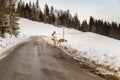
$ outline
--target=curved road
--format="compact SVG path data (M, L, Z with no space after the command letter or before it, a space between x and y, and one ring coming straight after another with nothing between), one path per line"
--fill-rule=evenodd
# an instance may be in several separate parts
M100 77L96 75L91 73L86 70L79 67L79 63L71 58L72 57L67 56L63 51L58 48L54 48L54 47L48 44L40 37L31 37L28 41L19 45L13 50L10 52L8 53L10 54L1 60L0 61L0 80L105 80Z

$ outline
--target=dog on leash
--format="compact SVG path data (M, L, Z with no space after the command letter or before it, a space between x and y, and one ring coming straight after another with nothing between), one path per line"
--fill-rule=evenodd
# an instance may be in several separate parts
M61 39L57 40L57 45L58 45L64 42L68 42L67 41L66 39Z

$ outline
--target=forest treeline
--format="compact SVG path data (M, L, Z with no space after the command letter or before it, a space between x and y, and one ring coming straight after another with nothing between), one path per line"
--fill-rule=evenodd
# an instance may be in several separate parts
M36 3L32 3L30 2L25 4L22 0L20 0L18 4L17 11L20 15L18 16L30 19L35 21L47 23L52 24L58 26L60 25L65 26L69 28L74 28L81 31L88 32L92 32L103 35L113 38L118 39L120 39L120 24L116 23L117 22L113 22L109 23L111 22L95 19L94 17L90 16L90 18L88 22L85 20L81 22L78 17L77 12L76 14L72 16L69 10L66 10L66 11L54 9L54 7L53 6L49 7L47 6L49 5L45 4L43 12L41 9L39 5L39 0L36 1Z
M54 7L53 6L49 7L46 3L44 6L44 9L41 9L40 5L39 7L39 0L35 0L37 1L34 3L31 2L31 1L28 3L23 2L25 1L19 0L16 6L15 5L17 0L0 0L0 30L0 36L6 32L17 35L19 32L17 31L19 28L17 23L18 17L21 17L29 19L35 21L42 22L55 25L59 27L60 26L65 26L69 28L74 28L81 31L86 32L92 32L103 35L113 38L118 39L120 40L120 24L119 24L116 22L102 21L104 20L98 19L100 20L93 18L95 17L90 16L90 18L88 22L87 20L81 21L79 19L77 13L74 15L71 14L69 10L66 10L66 11L54 9ZM9 24L8 26L2 25L1 24L3 24L3 22L8 22ZM10 19L5 19L8 18ZM10 21L5 21L8 20Z

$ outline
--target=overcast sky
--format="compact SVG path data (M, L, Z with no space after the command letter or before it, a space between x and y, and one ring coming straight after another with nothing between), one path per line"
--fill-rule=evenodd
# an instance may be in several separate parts
M52 6L57 9L61 9L65 10L69 9L72 14L75 14L77 12L80 19L81 20L87 19L88 20L90 16L94 16L97 19L101 19L109 21L113 21L118 22L120 23L120 0L39 0L40 6L42 9L46 3L47 3L49 7ZM23 0L26 2L29 2L30 0ZM36 0L32 0L30 1L35 2L36 2Z

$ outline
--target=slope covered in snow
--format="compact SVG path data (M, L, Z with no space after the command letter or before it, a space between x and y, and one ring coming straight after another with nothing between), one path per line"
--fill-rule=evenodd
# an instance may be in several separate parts
M103 36L89 32L87 32L85 33L73 35L70 35L66 37L69 41L67 44L67 46L72 46L72 48L74 48L78 50L78 55L80 51L81 52L83 52L80 54L87 58L92 60L93 61L98 62L96 63L103 64L109 66L110 64L111 68L116 68L114 69L119 70L120 66L120 41L118 40L113 39Z
M38 35L51 36L51 33L54 31L58 32L57 33L57 35L61 35L62 33L63 28L62 27L60 28L53 26L53 25L41 23L32 21L25 19L20 19L19 23L20 29L21 34L20 32L21 35L31 36ZM68 34L72 34L73 33L74 35L74 31L76 33L82 33L74 29L66 29L66 33Z
M83 32L77 31L79 30L65 28L65 38L66 40L67 38L68 42L62 45L65 46L70 47L77 50L79 54L96 62L100 64L109 65L110 65L111 68L116 68L114 69L119 70L120 66L120 41L118 40L117 40L103 36L93 33L89 32ZM50 37L52 32L55 31L56 31L57 35L57 39L62 38L62 34L63 28L61 27L56 27L52 25L36 22L25 19L21 19L19 22L21 31L21 35L31 36L34 35L42 35Z

